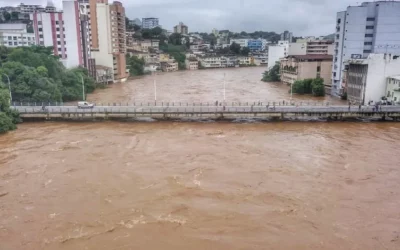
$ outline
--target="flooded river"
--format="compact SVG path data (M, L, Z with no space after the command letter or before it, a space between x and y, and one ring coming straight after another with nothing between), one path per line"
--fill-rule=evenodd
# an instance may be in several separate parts
M297 123L293 122L271 123L196 123L162 122L124 123L111 122L93 123L49 123L22 123L17 130L0 136L0 250L31 249L159 250L202 250L206 249L227 250L270 249L287 250L330 249L363 250L367 249L400 250L400 123ZM180 72L156 76L160 100L197 101L218 99L221 93L213 81L223 75L223 70L212 71ZM287 87L258 82L261 68L226 70L227 83L236 91L227 91L227 98L242 101L257 99L288 99ZM151 99L153 82L151 76L99 91L90 96L91 100L109 102L118 99L127 102Z

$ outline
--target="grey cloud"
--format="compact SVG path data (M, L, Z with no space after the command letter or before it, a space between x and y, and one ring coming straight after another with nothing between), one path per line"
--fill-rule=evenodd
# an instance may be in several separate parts
M234 31L252 31L259 30L281 32L285 30L289 30L293 32L295 36L322 35L333 33L335 29L335 22L336 12L343 10L350 4L355 5L355 0L281 0L277 1L255 0L134 0L120 0L124 5L126 9L126 15L130 18L155 17L160 18L160 23L166 30L172 30L174 25L181 21L188 25L190 31L210 32L213 28L222 29L228 29ZM0 5L18 5L21 1L27 3L45 4L48 0L0 0ZM63 0L53 0L57 7L61 7Z

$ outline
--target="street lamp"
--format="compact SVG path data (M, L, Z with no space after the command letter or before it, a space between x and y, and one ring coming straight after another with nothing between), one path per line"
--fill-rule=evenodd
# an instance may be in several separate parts
M6 78L7 76L9 89L10 97L10 105L12 103L12 99L11 86L9 76L7 74L3 73L4 76L5 74Z
M83 101L85 101L85 93L84 80L82 75L80 75L81 77L82 86L83 96Z
M225 104L226 96L226 84L225 79L226 73L224 73L224 77L223 82L224 87L223 94L224 102Z

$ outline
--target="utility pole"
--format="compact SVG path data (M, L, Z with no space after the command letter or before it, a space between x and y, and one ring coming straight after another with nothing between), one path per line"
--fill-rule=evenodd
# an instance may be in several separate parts
M83 101L85 101L85 90L83 76L81 75L82 88L83 94Z
M226 96L226 84L225 79L226 73L224 73L223 86L224 84L223 94L224 102L225 104Z
M152 72L153 77L154 91L154 98L156 104L157 98L157 91L156 80L155 78L156 72Z
M3 73L4 76L5 74L6 78L7 76L9 89L10 101L9 100L11 106L12 102L12 97L11 86L9 76L7 74Z

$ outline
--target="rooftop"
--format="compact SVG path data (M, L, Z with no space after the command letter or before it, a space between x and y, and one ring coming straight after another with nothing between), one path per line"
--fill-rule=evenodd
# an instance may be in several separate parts
M302 60L332 60L333 58L333 56L331 55L292 55L287 57L292 58L294 58Z
M400 80L400 75L396 75L394 76L390 76L389 78L397 80Z

